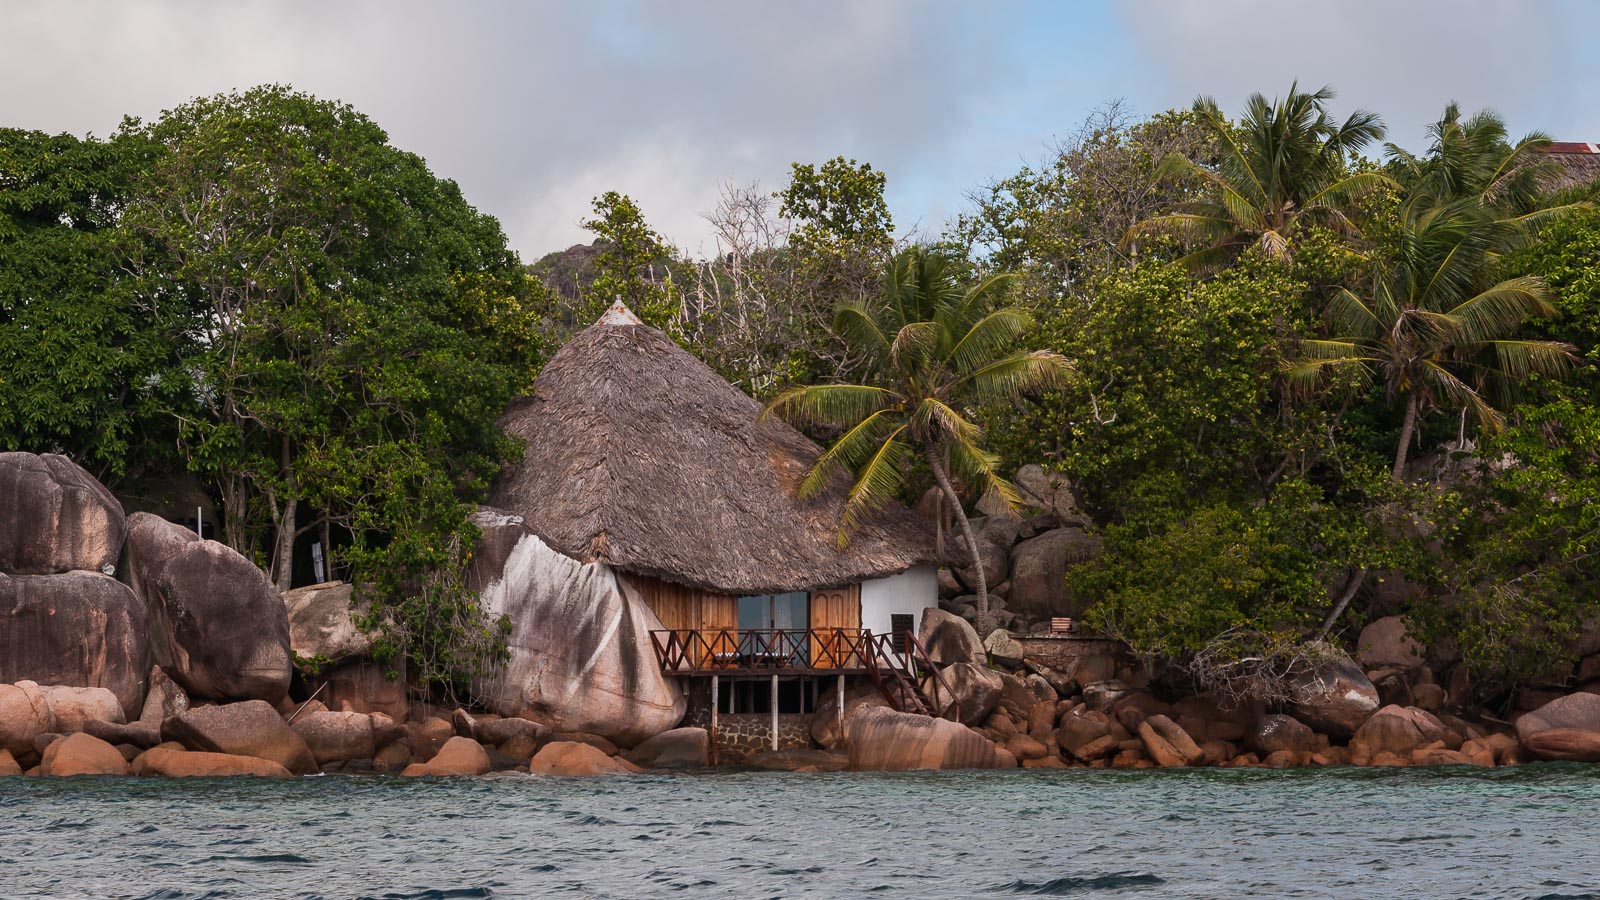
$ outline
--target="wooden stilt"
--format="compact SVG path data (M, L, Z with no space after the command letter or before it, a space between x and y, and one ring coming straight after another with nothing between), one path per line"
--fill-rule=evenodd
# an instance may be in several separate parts
M771 736L772 750L777 751L779 747L779 678L774 674L771 678Z
M843 674L837 676L837 713L841 748L844 744L845 738L845 679Z
M719 709L719 678L716 674L711 677L711 704L708 749L708 758L711 765L717 765L717 733Z

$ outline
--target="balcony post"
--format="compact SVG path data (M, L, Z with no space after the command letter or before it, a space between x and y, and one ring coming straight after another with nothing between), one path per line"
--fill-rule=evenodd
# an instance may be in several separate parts
M719 675L713 674L711 678L711 706L708 742L708 755L711 766L717 765L717 737L719 706Z

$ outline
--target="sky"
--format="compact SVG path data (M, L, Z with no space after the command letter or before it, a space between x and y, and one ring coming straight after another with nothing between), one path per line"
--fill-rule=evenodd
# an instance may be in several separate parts
M1235 112L1249 93L1283 94L1291 84L1336 87L1338 115L1362 106L1382 114L1396 143L1421 150L1425 128L1449 101L1500 110L1516 134L1539 128L1562 140L1600 141L1600 4L1579 0L1116 0L1076 3L1059 0L813 0L784 3L741 0L642 0L415 2L411 0L167 0L0 0L0 126L106 136L129 114L149 119L192 98L273 81L351 104L386 128L393 144L424 156L435 174L456 180L471 203L498 218L525 261L588 239L581 226L594 196L615 189L636 199L650 223L687 253L716 253L705 218L725 183L781 189L791 164L848 156L885 171L898 231L935 234L966 206L969 191L1042 160L1099 106L1120 99L1141 115L1188 104L1203 93Z

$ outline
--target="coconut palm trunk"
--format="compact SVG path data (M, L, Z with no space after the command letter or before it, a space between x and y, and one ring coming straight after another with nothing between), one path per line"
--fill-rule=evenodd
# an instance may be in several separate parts
M1407 399L1402 426L1391 475L1395 483L1403 481L1410 446L1420 412L1420 401L1415 393L1411 393Z
M990 631L990 615L986 576L975 536L958 494L955 490L941 461L938 449L932 442L927 442L924 448L927 461L944 498L952 507L963 536L975 575L976 584L977 630L982 637L987 637Z

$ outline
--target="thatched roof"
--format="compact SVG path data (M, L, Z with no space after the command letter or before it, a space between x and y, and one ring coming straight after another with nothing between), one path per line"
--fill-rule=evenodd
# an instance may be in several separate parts
M837 541L842 490L802 503L795 490L821 448L775 417L762 418L762 407L664 335L618 305L595 325L573 337L539 374L533 395L514 402L500 422L509 433L526 441L525 458L502 473L490 503L519 515L548 545L582 562L602 561L619 568L721 593L754 594L832 587L899 572L934 558L929 528L907 508L895 504L854 533L842 551Z
M1551 189L1558 190L1592 183L1600 179L1600 145L1582 142L1555 142L1546 150L1551 159L1559 163L1561 167L1552 179Z

